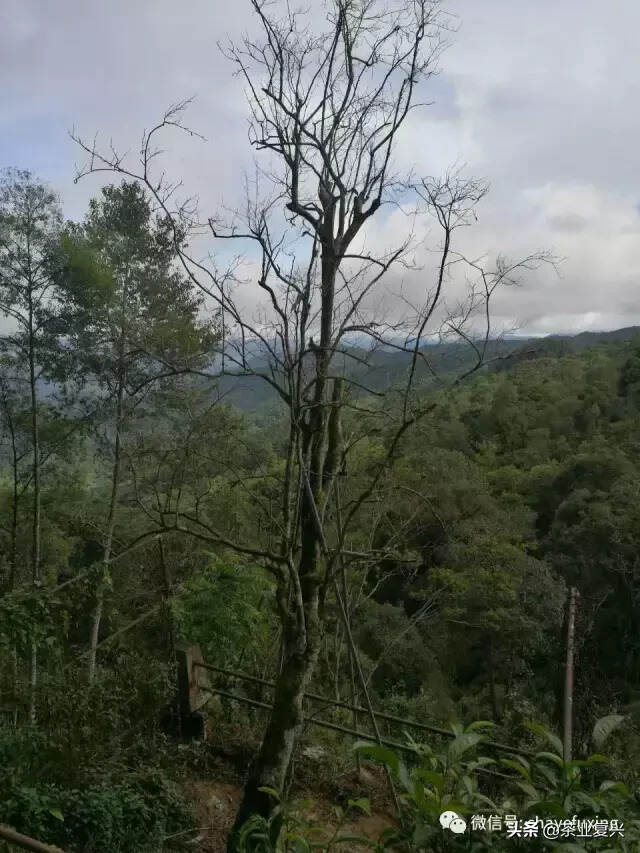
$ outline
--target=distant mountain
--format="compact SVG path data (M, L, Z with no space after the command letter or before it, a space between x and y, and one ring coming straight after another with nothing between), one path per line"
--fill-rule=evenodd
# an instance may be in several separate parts
M637 338L640 345L640 326L636 326L605 332L583 332L576 335L551 335L544 337L507 337L490 341L486 353L488 363L484 369L491 372L509 371L522 362L547 357L560 357L602 345L620 344ZM354 387L375 392L401 386L406 380L411 361L411 355L389 346L380 347L372 351L354 344L336 358L334 369L352 380ZM434 375L446 379L462 373L473 366L475 358L471 347L463 342L429 344L423 347L416 368L415 385L426 389L434 384ZM246 412L252 412L277 402L278 397L272 386L259 376L236 377L226 376L217 381L218 392L229 403ZM269 374L269 365L266 357L258 352L250 362L251 369ZM42 396L49 399L56 391L57 385L40 379L39 385Z
M545 357L560 357L599 346L625 343L637 338L640 345L640 326L633 326L611 331L595 332L588 331L579 333L575 335L551 335L541 338L534 338L520 339L520 346L513 352L508 360L496 365L495 370L508 370L520 362Z
M640 326L635 326L607 332L583 332L576 335L551 335L544 337L507 337L490 341L486 352L487 370L497 372L509 370L521 362L544 357L560 357L601 345L623 343L637 337L640 344ZM354 346L338 357L335 368L363 388L379 391L399 386L406 378L411 362L411 356L388 346L370 351L358 346ZM420 350L423 356L418 363L416 373L416 384L425 387L430 384L434 373L444 378L471 368L475 360L472 349L467 343L453 342L427 345ZM276 392L260 377L251 376L239 378L226 377L219 384L219 389L233 405L246 411L254 411L265 404L276 402ZM251 366L256 370L267 369L266 359L255 358Z

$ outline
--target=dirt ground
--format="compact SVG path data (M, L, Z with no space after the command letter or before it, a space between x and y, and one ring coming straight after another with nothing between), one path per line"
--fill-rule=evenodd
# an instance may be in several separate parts
M364 769L359 777L355 771L338 777L333 786L324 786L325 790L311 790L306 785L302 790L298 785L292 793L292 800L304 802L302 810L305 817L318 831L313 840L329 840L338 828L340 835L360 835L376 841L384 830L396 824L389 808L384 776L374 769ZM188 787L196 805L200 821L200 830L195 840L194 849L206 853L224 853L227 839L242 793L241 780L233 781L193 779ZM339 823L334 810L337 804L346 806L348 799L355 799L359 797L369 797L373 814L368 815L353 809L348 811L344 820ZM349 842L348 846L337 844L331 849L338 853L359 853L367 848L354 842ZM304 771L301 778L305 780L309 773Z

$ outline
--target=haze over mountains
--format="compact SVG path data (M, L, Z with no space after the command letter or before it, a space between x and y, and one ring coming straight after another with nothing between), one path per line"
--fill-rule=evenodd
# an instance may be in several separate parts
M621 343L640 336L640 325L600 332L587 331L574 335L551 335L543 337L506 337L490 341L487 350L485 370L497 372L511 369L523 361L545 357L560 357L601 345ZM378 391L392 387L402 381L410 362L410 356L390 347L380 347L372 351L354 346L351 350L354 359L344 355L341 367L351 379L372 391ZM225 377L218 384L219 389L229 403L245 411L253 411L278 399L275 392L260 376ZM427 345L423 349L435 374L445 380L472 367L475 360L471 347L467 343L451 342ZM420 359L417 369L417 384L424 385L433 379L424 361ZM267 361L256 357L252 365L256 370L267 366Z

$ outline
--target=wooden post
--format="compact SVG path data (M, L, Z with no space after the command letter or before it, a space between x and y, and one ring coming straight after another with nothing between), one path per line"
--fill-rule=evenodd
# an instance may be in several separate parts
M206 736L204 717L201 710L208 698L208 694L202 694L200 688L208 687L208 677L205 669L195 665L204 663L200 647L196 645L177 645L176 650L177 676L178 685L178 705L180 716L182 733L186 738L205 740Z
M563 732L563 756L565 763L571 761L572 751L573 700L574 672L575 621L576 606L579 593L575 587L571 587L569 595L567 622L566 651L564 697Z

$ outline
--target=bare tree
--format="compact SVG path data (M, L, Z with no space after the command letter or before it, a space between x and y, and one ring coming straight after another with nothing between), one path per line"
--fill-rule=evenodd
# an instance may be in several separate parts
M438 402L421 394L419 378L436 374L425 345L437 333L450 333L469 343L473 361L463 372L467 375L483 365L490 333L489 304L495 290L509 276L487 273L479 261L468 264L472 277L468 299L448 314L443 298L456 264L464 262L451 248L453 231L472 222L474 208L486 192L486 186L453 173L439 182L396 173L393 148L426 83L436 71L446 23L435 0L404 0L387 8L378 0L332 0L325 5L327 29L315 35L305 26L303 16L287 8L279 18L272 4L251 0L263 35L225 49L245 83L252 117L250 139L256 150L267 153L268 165L248 189L245 209L205 222L214 239L248 241L257 251L250 259L259 271L251 281L241 280L241 265L222 271L184 251L179 236L202 227L194 202L176 203L176 188L155 175L156 136L168 128L182 129L182 103L169 110L159 124L144 135L139 166L130 166L124 156L73 136L90 158L77 175L110 170L143 181L175 228L177 250L186 274L207 294L219 313L223 332L212 374L262 378L281 399L288 418L288 440L277 515L271 522L277 531L276 547L257 543L232 543L207 514L205 499L190 509L173 507L156 529L185 532L260 557L276 579L283 648L272 713L248 778L229 849L236 849L239 828L251 813L269 814L273 804L263 786L282 791L303 720L302 697L316 665L322 638L325 599L332 593L345 614L338 578L356 561L377 559L385 555L346 547L351 531L363 523L408 428L437 409ZM433 214L444 235L433 281L412 306L401 295L385 317L376 316L377 299L390 298L389 275L412 266L415 242L410 223L424 212ZM350 455L366 437L376 436L384 449L336 519L336 483L348 471ZM368 385L366 369L371 353L383 345L401 354L407 369L402 384L386 393ZM389 250L367 246L367 223L394 206L407 212L407 238ZM267 306L256 317L240 307L238 292L253 285ZM508 268L532 268L548 257L538 253Z

